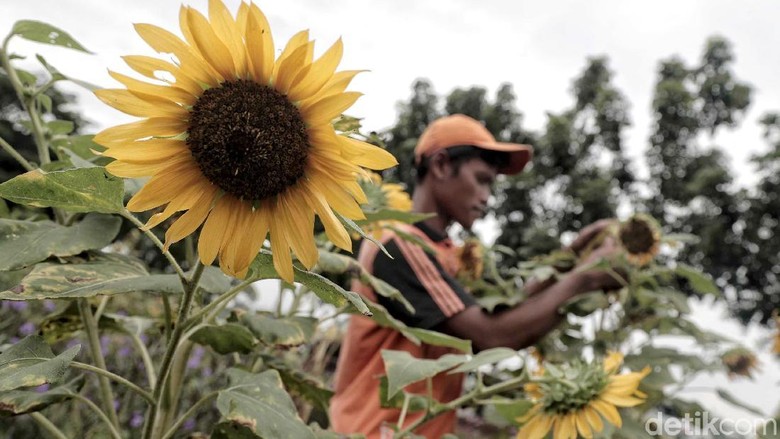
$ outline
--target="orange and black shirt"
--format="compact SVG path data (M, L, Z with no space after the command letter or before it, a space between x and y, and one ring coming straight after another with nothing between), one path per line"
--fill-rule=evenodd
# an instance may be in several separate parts
M371 242L363 241L357 259L366 270L399 290L416 310L412 314L398 302L376 294L369 286L357 282L351 287L366 298L382 305L397 319L410 326L434 330L447 319L475 304L475 300L455 279L459 264L452 241L421 223L399 226L402 231L420 238L435 254L428 253L421 247L404 239L392 231L385 231L380 240L392 258L382 252ZM458 353L452 349L423 344L417 345L393 329L381 327L368 317L352 315L339 356L334 385L335 394L331 401L331 414L334 430L340 433L364 433L369 439L391 437L392 433L384 425L398 423L400 411L396 409L380 408L379 391L380 377L385 374L381 350L404 350L420 359L436 359L447 353ZM433 397L445 403L461 396L463 375L442 373L433 378ZM439 416L420 427L415 433L430 438L437 438L454 430L455 412ZM405 392L424 394L428 392L423 381L406 387ZM405 423L413 422L420 414L409 414Z

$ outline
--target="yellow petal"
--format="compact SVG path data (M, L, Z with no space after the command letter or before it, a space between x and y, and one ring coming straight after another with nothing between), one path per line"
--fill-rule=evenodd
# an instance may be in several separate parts
M163 169L151 179L139 192L135 194L127 204L127 208L132 211L145 211L159 206L168 202L173 199L187 187L190 185L195 185L206 181L196 163L191 159L187 162L175 163Z
M623 357L622 353L618 352L610 351L607 356L604 360L603 365L605 370L609 373L614 373L618 371L623 362Z
M136 31L149 46L159 53L169 53L174 55L179 61L182 71L186 72L189 77L198 82L214 86L218 84L218 76L213 68L196 52L188 45L178 37L172 33L160 27L149 24L138 23L134 25Z
M273 253L273 264L277 272L283 280L292 283L294 280L294 274L288 241L284 233L286 228L273 219L270 223L270 233L271 249Z
M276 90L283 94L287 94L292 84L294 79L299 72L307 66L306 61L307 54L313 44L310 42L299 47L283 60L279 64L279 68L276 72L275 76L272 77L272 81Z
M606 392L600 396L601 399L607 402L616 406L623 407L632 407L640 404L645 401L641 399L629 396L625 396L613 393Z
M358 140L343 136L338 136L341 141L346 158L356 165L371 169L378 170L386 169L397 165L398 161L391 153L379 147Z
M229 202L227 195L221 197L211 211L206 220L201 231L198 243L198 251L201 262L206 265L211 265L223 244L223 240L230 216Z
M323 195L316 189L316 185L311 182L306 182L306 190L302 191L308 203L314 210L319 217L325 229L328 239L341 249L352 252L352 244L350 236L343 225L334 214Z
M308 156L308 166L312 166L325 173L329 173L335 179L346 181L354 181L358 172L361 171L357 167L344 160L339 156L330 155L324 152L319 151L315 149L310 149Z
M265 85L269 85L274 67L274 44L269 24L265 16L262 12L255 4L249 6L246 29L246 47L255 82Z
M109 70L109 75L127 87L128 91L150 95L163 96L168 99L179 104L192 105L196 102L197 98L185 90L175 86L168 86L153 84L138 80L122 74L114 72Z
M281 224L283 224L285 229L285 234L292 249L305 268L311 269L318 260L318 251L313 237L314 221L314 211L305 201L302 197L301 191L299 187L294 187L288 189L285 193L278 196L278 207L277 211L280 215Z
M590 405L603 416L609 422L619 428L622 426L622 421L620 416L615 406L598 399L591 401Z
M187 122L177 118L156 117L108 128L96 134L92 141L104 146L109 147L133 141L142 138L150 136L174 136L182 133L187 130Z
M296 101L312 96L322 88L332 77L336 68L340 62L343 54L343 44L340 37L318 60L311 64L310 69L306 72L300 72L296 78L289 92L289 100Z
M219 38L229 50L234 62L234 70L239 78L246 78L246 54L243 42L243 34L239 32L238 26L228 10L220 0L209 0L209 20L214 31Z
M590 406L585 406L581 411L584 415L588 423L594 432L601 432L603 428L603 424L601 419L597 412Z
M153 139L144 141L138 141L107 149L102 155L114 158L129 163L156 163L180 154L190 154L189 148L184 141L180 140L164 139Z
M248 220L245 226L244 235L243 239L239 240L238 244L234 249L233 259L236 261L236 266L245 268L237 270L237 277L244 278L249 267L261 248L268 232L269 224L268 213L264 210L258 209L251 212L248 216Z
M192 162L192 157L181 154L173 157L169 160L161 161L157 163L128 163L121 161L115 161L106 165L106 170L115 175L120 177L129 178L147 177L157 174L166 168L176 163Z
M177 219L166 232L165 237L165 244L166 248L171 244L176 242L193 233L205 221L208 214L211 209L214 198L217 193L217 187L212 185L206 188L191 209L190 209Z
M578 410L576 413L576 424L577 430L581 436L588 439L592 438L592 433L590 425L586 416L584 410Z
M331 122L335 118L343 113L347 109L352 106L355 102L362 94L357 92L347 92L340 94L326 97L308 106L302 106L300 109L302 115L308 126L315 126Z
M237 13L236 20L236 24L240 33L244 35L246 31L247 21L249 13L249 5L245 2L241 2Z
M309 41L309 35L308 30L302 30L297 33L290 38L282 52L274 64L272 73L271 77L276 77L278 73L279 68L282 62L299 47L308 43Z
M366 70L351 70L349 71L344 71L336 72L320 90L312 96L303 99L300 105L303 106L308 106L317 101L318 101L327 96L335 95L344 92L351 82L354 77L359 73L366 72Z
M556 418L554 430L553 437L557 439L576 439L576 429L574 419L574 417L568 414L564 415L558 415Z
M163 77L158 76L157 72L166 72L173 76L175 80L174 84L179 87L196 96L202 95L203 89L199 83L185 73L178 67L165 61L153 57L134 55L130 55L121 57L131 69L151 79L156 79L170 82Z
M155 117L186 118L188 114L187 110L173 102L169 100L156 96L137 93L132 93L127 90L121 89L102 89L95 91L96 96L105 103L118 110L130 115L142 117Z
M236 78L236 74L233 59L225 44L220 40L207 20L201 13L192 8L187 8L187 19L192 36L199 51L207 62L226 80L231 80Z
M552 427L554 418L543 413L539 413L529 421L526 425L522 427L518 434L518 438L527 439L541 439L545 437Z
M312 180L316 182L316 186L324 196L330 206L338 213L349 218L358 219L362 219L366 217L353 197L343 189L340 183L325 174L312 169Z
M186 188L168 203L163 211L152 215L144 226L146 230L153 228L170 217L177 212L190 209L200 200L205 188L212 186L205 181L201 184L193 185Z
M238 272L244 267L237 266L237 261L232 257L236 254L233 250L237 244L237 241L243 238L242 229L244 221L248 217L244 214L249 205L228 194L222 196L227 200L229 215L224 233L218 254L220 267L224 272L232 276L237 276Z

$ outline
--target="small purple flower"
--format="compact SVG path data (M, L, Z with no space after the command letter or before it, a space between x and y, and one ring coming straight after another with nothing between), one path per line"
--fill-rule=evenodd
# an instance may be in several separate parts
M66 345L68 349L76 345L81 344L80 340L75 338L70 340L69 340Z
M104 335L100 337L100 343L101 351L105 353L108 349L110 341L109 337Z
M48 383L45 383L41 385L34 388L34 392L35 391L39 393L43 393L49 390L50 386Z
M27 309L29 304L25 301L11 301L9 305L12 310L17 311L23 311Z
M15 337L11 337L9 340L10 343L13 344L17 343L20 339L19 338L14 336Z
M211 376L213 372L211 368L209 367L205 367L202 371L202 375L203 377L207 377Z
M43 308L48 312L54 311L56 309L56 305L54 301L48 299L43 301Z
M193 350L193 352L190 357L187 363L187 367L191 369L199 367L205 351L201 346L196 346Z
M31 322L25 322L25 323L21 325L18 329L18 333L23 336L28 336L33 334L37 331L35 325Z
M127 346L123 347L117 352L117 355L121 358L123 358L129 356L131 353L131 348Z
M117 411L119 410L120 405L120 401L117 399L116 398L113 402L114 410Z
M145 334L141 334L139 338L144 345L146 345L147 344L149 340L148 341L148 336Z
M134 411L130 421L130 424L131 428L136 429L142 426L144 421L144 418L141 412L137 411Z
M189 418L184 422L183 427L183 429L186 430L191 430L195 428L196 424L195 419L191 418Z

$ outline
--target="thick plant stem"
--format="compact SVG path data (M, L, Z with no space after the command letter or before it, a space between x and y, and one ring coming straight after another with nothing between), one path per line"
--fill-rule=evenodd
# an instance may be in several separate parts
M66 435L58 428L47 418L39 412L30 413L31 418L44 430L55 438L58 439L68 439Z
M189 314L198 284L205 268L199 261L190 279L186 279L183 283L183 297L179 307L176 322L159 370L158 378L154 387L153 397L157 404L151 406L147 413L146 424L144 430L143 438L148 439L161 437L164 427L157 422L158 418L163 419L167 416L166 407L162 406L164 391L175 353L180 346L179 342L184 331L184 322Z
M77 299L79 309L94 362L98 369L107 370L99 340L97 323L92 313L90 305L86 299ZM104 409L112 425L118 428L119 423L116 411L114 407L114 397L109 380L105 375L101 374L98 379Z
M171 368L170 374L162 396L161 408L164 408L165 417L161 420L160 427L167 428L172 423L175 416L179 409L180 398L180 394L187 366L193 346L192 342L188 340L185 334L182 338L180 345L176 352Z

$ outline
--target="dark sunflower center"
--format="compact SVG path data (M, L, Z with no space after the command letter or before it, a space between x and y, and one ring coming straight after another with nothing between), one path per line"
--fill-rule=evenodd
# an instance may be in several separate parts
M655 242L655 237L651 226L644 221L639 219L634 218L621 225L620 232L620 240L624 247L632 254L639 254L647 252L652 249Z
M304 173L309 144L304 121L297 108L283 95L271 88L247 80L226 81L219 86L206 90L193 107L190 117L187 143L201 171L207 179L228 193L245 200L260 200L279 194L298 180Z

